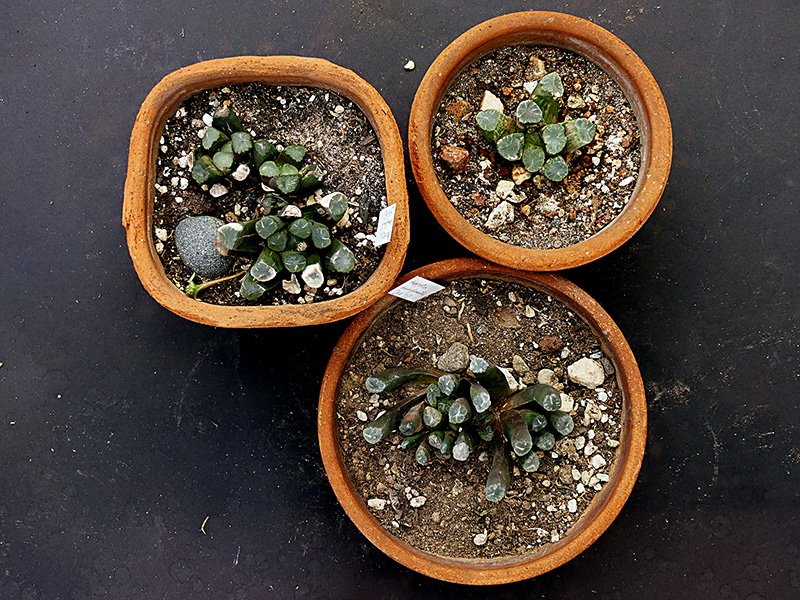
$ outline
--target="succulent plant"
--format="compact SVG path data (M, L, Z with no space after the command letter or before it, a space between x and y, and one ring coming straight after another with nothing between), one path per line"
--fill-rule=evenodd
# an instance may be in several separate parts
M283 278L278 275L285 271L290 274L289 280L283 282L285 290L299 294L303 283L310 288L316 289L322 286L329 271L348 273L355 267L355 256L347 246L331 235L331 230L347 214L349 201L343 193L335 192L319 198L313 197L306 202L305 197L321 184L323 174L318 166L306 163L307 149L299 145L289 145L280 150L267 140L255 139L242 129L241 121L231 108L226 106L214 114L212 126L205 133L200 148L195 150L192 177L199 185L210 184L229 176L239 181L246 179L253 168L257 170L266 194L260 201L263 216L248 221L228 223L217 229L216 249L225 256L234 253L254 254L255 258L243 278L239 294L246 299L256 299L279 284ZM187 293L195 297L202 287L187 285Z
M333 271L343 273L351 271L355 265L355 256L347 246L331 235L331 228L343 218L348 208L348 198L341 193L333 192L305 206L290 203L290 199L275 193L270 194L260 202L265 214L262 218L242 222L228 223L218 229L217 248L224 256L231 252L257 254L241 284L240 295L247 299L256 299L267 291L276 287L281 280L280 274L285 271L290 274L290 279L283 282L286 290L295 293L300 293L302 286L297 277L309 288L318 289L325 281L327 272Z
M540 172L550 180L558 182L565 178L569 169L563 154L569 154L593 141L596 130L594 123L584 117L557 123L561 99L564 93L563 83L557 72L551 72L542 77L534 89L530 98L519 103L514 119L493 108L481 111L475 116L478 128L486 139L495 143L498 155L511 162L521 161L525 169L532 173Z
M263 184L286 195L292 195L312 190L319 186L323 177L322 170L315 164L304 164L307 154L306 148L299 145L289 145L280 150L266 139L255 139L244 130L239 118L230 106L224 106L213 115L212 124L204 133L200 147L194 150L192 177L199 185L208 185L229 177L239 181L245 180L254 169L259 174Z
M509 462L512 456L524 471L533 472L539 468L541 452L552 450L557 436L569 435L575 426L572 417L561 410L560 393L550 385L537 384L512 393L505 375L498 367L486 359L475 357L470 361L468 375L397 367L380 372L366 379L365 386L371 395L394 391L409 385L428 385L424 390L411 395L381 414L362 431L367 442L375 444L384 439L396 428L404 437L400 445L402 449L414 449L416 461L423 466L434 458L464 461L482 444L490 444L492 462L486 483L485 495L488 501L497 502L503 499L510 485L512 469Z

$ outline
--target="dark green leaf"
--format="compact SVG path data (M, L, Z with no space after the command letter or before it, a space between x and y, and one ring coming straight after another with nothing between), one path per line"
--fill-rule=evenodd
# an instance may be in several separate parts
M285 221L282 219L274 215L268 215L263 217L257 221L255 227L260 237L267 239L285 226Z
M212 127L207 130L203 136L201 144L203 149L208 153L212 153L220 149L229 139L229 138L224 132Z
M327 248L331 243L330 229L323 224L319 223L314 223L311 230L311 236L313 245L319 249Z
M517 120L524 125L534 124L538 123L542 120L543 116L541 109L535 101L531 100L525 100L518 105L516 113Z
M301 217L291 222L288 227L288 231L297 237L303 239L308 238L312 233L313 223L309 220Z
M568 166L565 160L560 156L555 156L546 161L542 168L542 173L549 179L557 182L563 180L568 173Z
M217 233L220 244L225 248L229 250L244 252L251 252L260 250L261 241L256 231L256 220L252 221L229 223L222 226L218 229Z
M218 169L209 156L205 155L201 155L195 158L195 159L192 171L192 178L200 185L207 184L211 184L223 177L223 173Z
M212 160L214 164L219 170L225 174L229 173L232 168L235 158L232 153L224 152L220 151L220 152L215 153Z
M224 106L214 114L212 123L213 127L224 132L230 137L235 132L244 130L239 118L230 106Z
M238 155L248 154L253 147L252 138L248 132L238 131L232 134L231 141L233 152Z
M277 177L280 173L280 167L273 161L267 159L259 168L259 173L263 178L267 179Z
M288 164L283 164L280 169L280 174L275 179L276 187L285 194L292 194L299 188L300 180L301 179L298 170L294 165Z
M280 254L281 260L287 271L291 273L296 273L302 271L306 266L306 260L305 255L300 252L293 250L286 250Z
M498 140L496 145L498 153L505 159L511 161L515 161L520 159L522 155L524 134L520 133L513 133L505 136Z
M344 273L352 271L355 266L355 256L351 250L337 239L333 239L330 246L330 250L326 258L326 268L336 271Z
M539 171L542 167L545 161L545 153L542 147L534 145L525 145L522 154L522 164L529 172L534 173Z
M492 460L492 465L487 480L485 493L487 500L494 502L498 502L504 498L510 485L511 479L511 473L504 442L500 439L495 442Z
M566 144L566 136L564 126L559 124L551 124L545 126L542 131L542 138L544 142L547 153L551 155L557 154L563 150Z
M418 383L422 384L436 381L436 377L427 372L401 367L396 367L385 370L368 377L365 382L365 387L370 394L378 394L388 391L392 391L401 387L414 383Z
M258 298L267 291L268 287L255 280L248 271L243 280L240 289L240 296L248 300L254 300Z
M563 123L567 141L565 148L565 153L571 153L580 148L592 142L595 136L596 130L594 123L585 118L579 118L571 121L567 121Z
M281 230L274 233L267 238L267 246L272 250L278 252L283 252L286 248L287 238L287 234L286 230Z
M289 145L284 148L281 157L297 165L298 165L303 161L307 154L307 150L305 147L298 145Z
M265 247L251 266L249 273L255 281L266 282L273 280L282 268L281 262L279 256L269 248Z
M275 146L265 139L261 139L253 141L253 160L256 167L260 167L265 161L272 161L277 157L279 153Z

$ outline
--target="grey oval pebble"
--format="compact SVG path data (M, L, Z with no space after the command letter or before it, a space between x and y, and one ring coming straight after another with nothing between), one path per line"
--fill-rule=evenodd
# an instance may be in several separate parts
M178 252L183 263L204 279L214 279L223 276L232 264L234 258L222 256L216 249L214 243L217 236L217 229L225 224L222 220L211 216L199 216L195 217L188 217L179 222L175 231L175 241Z

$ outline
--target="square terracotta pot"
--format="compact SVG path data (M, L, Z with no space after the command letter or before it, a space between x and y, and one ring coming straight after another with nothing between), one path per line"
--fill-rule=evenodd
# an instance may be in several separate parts
M409 240L409 218L402 143L397 125L389 108L375 89L353 72L321 59L290 56L245 56L201 62L171 73L155 86L143 103L134 125L130 145L128 170L124 193L123 224L127 231L128 248L137 273L145 288L158 302L171 311L192 321L215 326L244 328L293 326L325 323L348 317L366 308L386 293L402 269ZM156 159L159 147L158 142L167 119L174 114L181 102L203 90L250 82L287 86L311 86L332 90L350 99L363 111L375 131L382 150L388 203L397 205L393 234L380 263L368 280L357 289L341 297L308 304L273 306L227 306L210 304L188 297L167 278L152 239Z

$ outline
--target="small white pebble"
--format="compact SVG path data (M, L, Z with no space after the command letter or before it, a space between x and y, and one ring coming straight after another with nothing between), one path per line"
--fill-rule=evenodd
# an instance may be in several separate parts
M356 414L358 419L363 422L367 422L368 418L367 414L364 411L358 410Z
M217 198L227 194L228 190L225 186L219 183L215 183L210 189L209 192L211 196Z
M372 498L367 501L368 506L377 510L383 510L386 505L386 500L378 498Z
M244 164L240 164L235 171L230 175L237 181L244 181L250 173L250 168Z
M578 483L576 486L576 490L578 494L582 494L585 492L585 488L583 483Z
M414 508L418 508L424 505L426 501L426 497L422 496L415 496L417 497L413 497L410 501L410 505Z
M570 499L567 503L567 507L569 512L574 514L577 510L577 503L576 499Z
M609 480L609 475L602 473L598 473L596 476L599 482L608 482Z
M158 239L162 241L166 241L168 238L168 234L166 229L160 228L155 228L155 234Z
M592 457L591 462L592 466L596 469L599 469L607 464L606 460L600 454L596 454Z
M206 113L202 116L202 121L206 126L211 127L213 123L213 118L210 114Z
M413 60L409 60L404 66L404 69L408 71L414 70L416 65L415 64Z
M479 534L475 535L473 539L473 543L477 546L482 546L486 544L488 537L487 533L484 529L484 532Z
M337 105L334 109L334 113L338 114L342 114L344 111L345 110L343 106L341 105Z

